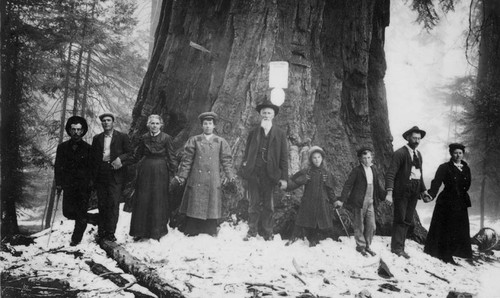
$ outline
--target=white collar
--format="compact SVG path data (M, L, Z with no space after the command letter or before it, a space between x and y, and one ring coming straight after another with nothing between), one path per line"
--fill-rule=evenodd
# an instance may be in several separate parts
M158 133L151 133L151 137L152 135L153 137L159 135L161 131L156 132Z
M408 146L408 144L405 145L405 146L409 151L411 153L416 152L414 153L420 152L415 148L416 149L412 149L412 148Z

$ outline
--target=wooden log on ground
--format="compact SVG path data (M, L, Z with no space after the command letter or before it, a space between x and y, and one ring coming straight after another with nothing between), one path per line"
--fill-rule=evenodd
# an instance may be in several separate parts
M161 298L183 298L184 296L180 291L180 290L172 286L162 278L159 275L155 270L151 269L145 264L130 254L120 245L114 242L106 240L102 240L99 244L102 249L105 250L108 255L116 261L122 270L135 276L139 284L149 289L153 293L157 295Z
M3 271L1 274L1 297L25 297L29 298L46 297L62 297L60 298L69 297L77 297L77 294L82 291L76 289L72 289L67 281L58 279L53 279L40 276L15 276L10 274L9 272Z
M93 273L103 278L111 281L115 284L120 287L126 287L129 283L129 281L120 275L120 273L113 272L111 271L103 265L95 262L91 260L84 261L90 268ZM124 291L134 294L134 297L141 298L149 297L153 297L153 296L126 288Z

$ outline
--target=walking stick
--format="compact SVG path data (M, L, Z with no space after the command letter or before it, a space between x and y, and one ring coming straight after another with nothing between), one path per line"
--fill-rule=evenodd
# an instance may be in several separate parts
M335 208L336 213L340 221L345 232L348 237L350 237L350 236L342 219L337 208Z
M47 249L48 247L50 242L51 234L53 230L53 226L56 215L58 208L58 204L60 199L61 193L61 191L58 191L57 193L55 209L53 215L52 220L48 237L47 244Z

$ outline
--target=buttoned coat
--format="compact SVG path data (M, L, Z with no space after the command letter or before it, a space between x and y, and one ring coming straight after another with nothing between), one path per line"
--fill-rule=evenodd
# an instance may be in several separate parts
M330 211L330 207L328 203L335 200L334 185L334 178L332 174L322 166L317 168L313 166L302 170L293 175L287 182L287 191L293 190L305 184L304 190L295 224L300 227L313 228L317 228L325 230L333 227Z
M364 199L368 185L365 171L362 164L353 169L350 173L348 178L344 184L340 199L342 202L346 202L347 206L355 208L362 208L363 206ZM386 194L379 180L378 172L375 167L371 166L370 168L373 174L373 197L374 207L378 206L378 201L385 200L385 196Z
M392 160L389 168L386 174L386 179L385 185L386 189L393 189L393 197L402 197L406 188L406 186L410 180L411 169L412 165L412 161L409 150L404 146L394 152ZM420 180L420 193L426 190L423 178L423 172L422 167L423 161L421 153L417 151L420 162L420 168L422 174Z
M266 172L273 182L277 183L280 179L284 180L288 180L288 147L287 138L285 132L279 128L273 125L269 132L269 141L268 152L266 157L267 163ZM247 140L243 161L243 165L240 171L240 175L245 179L253 178L254 172L257 157L259 156L260 152L259 144L263 134L263 129L259 126L249 132Z
M92 165L91 152L91 146L83 140L76 142L69 140L58 145L54 168L55 172L55 180L56 186L60 186L64 189L63 202L63 215L69 219L76 219L78 213L82 213L86 214L90 195L90 185Z
M222 217L221 166L227 178L234 178L231 150L226 140L221 137L213 135L208 141L203 134L190 138L185 145L183 155L179 169L178 177L186 179L186 188L183 195L180 212L190 217L204 220L207 219L217 219Z
M118 156L122 163L123 167L117 170L113 170L113 176L116 183L123 183L125 178L126 170L127 165L131 164L130 156L131 150L129 139L127 135L114 129L110 146L110 162L114 161ZM93 137L92 146L93 163L94 177L98 176L97 175L97 171L99 167L99 163L102 161L104 149L104 132Z

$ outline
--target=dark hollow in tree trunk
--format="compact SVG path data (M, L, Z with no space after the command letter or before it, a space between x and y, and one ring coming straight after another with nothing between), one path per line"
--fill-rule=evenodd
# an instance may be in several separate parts
M164 130L174 137L174 147L180 151L188 137L202 132L197 117L202 112L212 110L220 116L215 132L227 140L231 147L236 170L240 169L248 132L259 120L255 107L268 91L269 61L289 61L289 85L286 91L286 99L274 123L287 131L288 138L290 174L297 172L307 161L307 149L314 144L325 149L327 168L332 171L336 180L336 193L340 194L343 184L352 168L357 165L356 149L367 144L375 149L375 166L383 173L389 165L393 150L389 123L384 81L386 66L384 48L385 28L389 23L389 0L341 0L337 1L315 0L256 0L182 1L165 0L162 7L151 60L133 111L133 122L130 133L134 143L146 129L147 116L160 113L165 122ZM286 236L292 233L296 210L302 193L299 189L288 197L278 190L275 200L275 232ZM224 192L224 216L241 212L242 200L246 200L243 180L239 180L238 192ZM379 235L391 235L387 226L392 220L392 208L382 207L376 212L381 215L378 220ZM426 235L418 235L415 239L423 239Z

